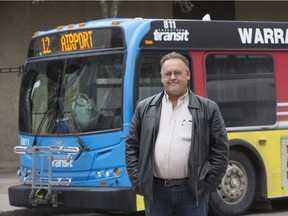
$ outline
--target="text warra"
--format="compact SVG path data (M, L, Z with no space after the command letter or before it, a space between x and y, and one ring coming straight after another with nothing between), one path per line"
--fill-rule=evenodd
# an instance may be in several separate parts
M288 29L274 28L258 28L252 29L254 28L238 28L239 35L241 40L242 44L288 44Z

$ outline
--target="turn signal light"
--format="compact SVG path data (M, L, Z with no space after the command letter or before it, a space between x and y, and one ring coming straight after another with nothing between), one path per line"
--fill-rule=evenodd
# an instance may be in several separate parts
M153 45L153 41L151 40L145 40L145 44L148 45Z
M114 171L113 171L115 176L119 176L120 174L120 170L117 168L115 168Z

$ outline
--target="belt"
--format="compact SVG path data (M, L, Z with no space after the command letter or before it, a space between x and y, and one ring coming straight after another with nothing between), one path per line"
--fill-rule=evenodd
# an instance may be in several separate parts
M171 186L175 186L180 185L187 184L187 183L189 179L190 178L176 179L162 179L155 177L156 182L161 185L168 186L168 187Z

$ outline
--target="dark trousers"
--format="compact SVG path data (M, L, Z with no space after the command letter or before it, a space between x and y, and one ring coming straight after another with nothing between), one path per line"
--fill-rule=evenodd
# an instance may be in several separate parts
M154 193L153 202L151 203L145 202L145 215L148 216L208 216L208 200L204 195L198 199L198 204L197 206L196 201L193 197L191 192L186 184L175 186L170 186L168 187L163 185L157 184Z

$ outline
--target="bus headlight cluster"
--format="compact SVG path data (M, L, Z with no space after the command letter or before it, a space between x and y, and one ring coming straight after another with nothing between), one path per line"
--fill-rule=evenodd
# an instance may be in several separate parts
M96 177L98 178L102 178L115 177L120 176L121 172L120 168L116 168L112 169L100 170L96 172Z

